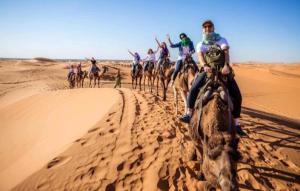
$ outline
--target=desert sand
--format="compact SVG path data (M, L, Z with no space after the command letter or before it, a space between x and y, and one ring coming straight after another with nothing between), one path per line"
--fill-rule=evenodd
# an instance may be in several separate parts
M101 88L88 88L88 79L85 80L85 88L69 90L66 79L67 71L64 66L68 63L42 59L33 60L0 60L0 137L0 190L152 190L201 190L203 186L197 175L199 171L199 161L191 161L189 156L193 143L187 125L180 123L174 113L173 94L170 87L165 103L160 97L150 93L131 89L128 62L107 61L100 63L110 68L101 80ZM300 68L300 64L286 65L252 63L254 64L234 64L235 75L243 96L242 127L249 135L241 138L239 147L242 157L238 164L238 181L240 190L300 190ZM112 89L117 69L121 70L122 80L122 88ZM179 111L183 112L182 102ZM85 70L89 63L84 63Z

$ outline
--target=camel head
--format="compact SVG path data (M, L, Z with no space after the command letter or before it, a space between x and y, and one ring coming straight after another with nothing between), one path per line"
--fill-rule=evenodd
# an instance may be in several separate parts
M233 131L232 125L233 125L231 113L228 109L228 103L224 102L219 93L213 93L211 98L203 108L202 118L200 123L202 128L201 129L203 137L202 143L204 150L203 171L205 178L210 182L221 187L221 190L227 191L236 189L236 182L235 175L236 163L233 159L233 154L237 148L232 145L235 140L235 134Z

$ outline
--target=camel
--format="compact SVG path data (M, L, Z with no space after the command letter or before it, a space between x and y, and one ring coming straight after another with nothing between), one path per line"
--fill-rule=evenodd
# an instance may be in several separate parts
M156 74L155 76L157 80L156 81L156 92L158 97L159 95L158 90L159 82L160 80L163 93L163 101L166 101L166 96L168 85L171 79L172 74L174 71L174 67L172 67L172 65L169 59L170 58L165 58L161 63L156 72Z
M133 71L133 70L131 71L132 85L132 89L136 89L138 81L139 81L139 88L141 92L141 82L143 75L142 66L139 64L138 63L136 70L138 71ZM135 85L134 83L135 81Z
M154 63L150 62L149 61L147 68L146 67L143 74L144 78L143 82L144 90L145 92L145 81L147 77L147 81L148 87L149 88L151 93L152 93L152 89L154 84L153 80L154 76Z
M224 191L237 190L236 173L236 164L239 157L239 154L237 150L238 140L236 137L236 133L233 120L231 113L233 106L227 89L223 82L218 80L218 77L214 76L215 79L210 78L206 84L202 89L197 99L195 110L190 123L191 134L195 141L195 144L200 146L201 159L202 161L201 168L202 176L208 183L209 187L219 188Z
M100 86L100 78L106 73L108 69L107 66L103 66L102 68L103 68L100 74L99 71L101 69L97 70L98 71L94 73L90 72L89 74L90 84L89 82L89 87L92 87L92 80L94 80L94 84L93 88L94 87L96 86L96 82L97 80L98 89Z
M76 85L78 89L79 87L83 88L84 80L86 77L87 79L88 73L87 71L82 71L81 68L77 68L76 79Z
M181 96L184 102L185 108L185 114L187 111L187 95L191 87L193 81L195 77L196 73L194 70L194 67L192 63L191 62L192 57L191 56L187 56L183 63L183 66L181 70L178 74L173 86L174 96L174 102L176 113L177 116L178 114L178 90L181 94Z

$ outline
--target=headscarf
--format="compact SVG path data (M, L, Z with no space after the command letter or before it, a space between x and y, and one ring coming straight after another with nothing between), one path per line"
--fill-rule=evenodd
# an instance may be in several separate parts
M213 44L221 39L221 36L218 34L214 32L210 32L212 33L204 34L203 33L203 37L202 44L208 45L212 45Z
M189 46L190 42L191 42L190 38L185 38L181 40L181 45L185 47L185 46Z

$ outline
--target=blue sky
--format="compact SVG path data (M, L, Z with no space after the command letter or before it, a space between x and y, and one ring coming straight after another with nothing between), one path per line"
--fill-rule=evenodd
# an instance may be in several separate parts
M227 39L231 47L231 60L235 62L252 61L275 62L295 62L300 61L300 1L296 0L230 0L226 1L216 0L207 1L193 0L154 0L150 1L144 0L105 0L100 1L92 0L66 0L62 1L56 0L29 0L25 1L5 0L0 0L0 57L19 57L28 58L40 56L55 58L81 58L94 56L99 59L131 59L126 49L139 52L144 58L148 48L157 48L154 39L156 35L161 41L166 40L166 34L170 34L172 41L177 43L179 33L184 32L188 34L195 45L202 40L201 23L207 19L214 20L216 32ZM178 50L171 50L172 58L177 58Z

